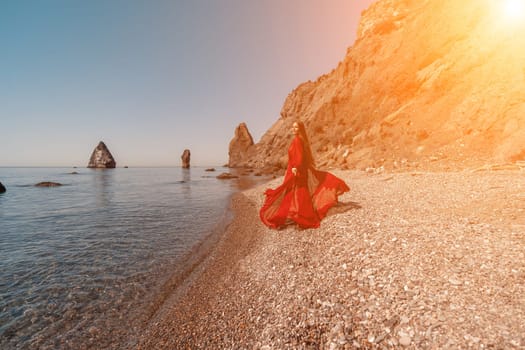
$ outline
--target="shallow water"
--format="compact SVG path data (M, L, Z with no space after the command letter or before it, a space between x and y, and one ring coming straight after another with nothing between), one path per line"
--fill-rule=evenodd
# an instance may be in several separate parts
M8 190L0 196L0 349L119 348L125 342L129 342L147 319L153 314L165 295L161 290L187 256L188 252L213 232L222 230L228 219L228 206L230 195L238 189L238 181L222 181L215 178L224 168L210 174L200 167L188 170L177 168L124 168L104 170L59 168L0 168L0 180ZM42 181L61 182L61 187L41 188L33 185Z

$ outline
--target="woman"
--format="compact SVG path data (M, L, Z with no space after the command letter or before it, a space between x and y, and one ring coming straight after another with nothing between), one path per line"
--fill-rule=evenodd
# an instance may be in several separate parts
M318 228L321 220L325 217L328 210L338 202L337 196L351 189L342 180L327 172L316 170L305 128L303 122L294 122L292 128L294 136L288 151L289 160L283 184L275 189L267 189L265 193L266 199L260 211L260 217L263 223L271 228L280 228L291 223L295 223L302 228Z

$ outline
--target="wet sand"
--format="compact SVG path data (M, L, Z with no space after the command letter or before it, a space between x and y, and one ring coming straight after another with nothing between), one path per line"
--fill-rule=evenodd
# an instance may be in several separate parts
M235 218L209 254L174 291L139 336L138 342L128 346L133 349L367 349L379 348L440 349L488 348L525 349L525 173L521 171L470 171L439 173L385 173L373 174L360 171L336 171L353 189L340 197L341 204L331 210L318 229L299 230L292 226L278 231L268 229L260 223L258 216L265 188L278 186L282 177L235 195L232 201Z

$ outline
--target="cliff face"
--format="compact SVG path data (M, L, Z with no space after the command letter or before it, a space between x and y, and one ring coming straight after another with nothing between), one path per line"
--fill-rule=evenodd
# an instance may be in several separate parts
M318 166L348 168L383 167L392 169L405 167L422 168L461 168L493 163L513 162L525 158L525 24L525 19L515 20L504 15L502 2L483 0L379 0L362 14L357 40L334 70L312 82L303 83L290 93L283 106L280 117L255 146L250 158L242 161L244 165L257 167L285 165L291 125L295 120L302 120L306 125Z

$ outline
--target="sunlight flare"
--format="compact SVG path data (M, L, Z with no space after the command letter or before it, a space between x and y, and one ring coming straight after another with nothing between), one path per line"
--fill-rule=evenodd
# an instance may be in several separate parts
M519 20L523 20L525 17L525 1L523 0L505 0L503 3L503 13L506 19L515 21Z

